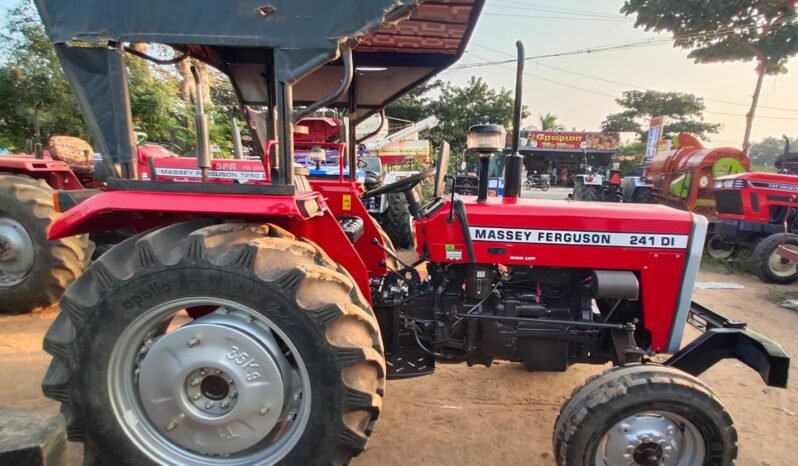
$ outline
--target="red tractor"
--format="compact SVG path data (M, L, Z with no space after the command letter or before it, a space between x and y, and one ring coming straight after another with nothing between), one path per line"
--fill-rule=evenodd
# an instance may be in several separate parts
M717 218L711 222L706 251L713 257L720 259L728 258L739 248L753 249L753 258L756 272L762 280L770 283L787 284L795 282L798 278L798 176L794 175L751 172L718 178L714 185Z
M89 144L80 138L65 136L51 136L46 147L41 146L38 119L40 104L36 104L34 117L35 139L30 140L25 154L0 155L0 312L14 314L49 305L57 301L65 289L87 266L93 255L97 255L122 238L118 233L90 235L82 235L54 240L47 240L47 228L57 216L53 198L54 190L74 191L102 186L108 175ZM148 166L148 160L176 156L158 145L142 144L137 149L137 158L142 168Z
M722 358L737 358L760 373L767 385L785 387L790 357L776 344L691 302L691 292L701 257L707 223L703 217L662 206L614 205L520 199L522 165L517 131L505 163L504 197L488 197L488 177L480 177L476 197L445 193L450 149L443 143L435 168L370 191L370 196L403 192L414 217L418 261L402 262L363 205L353 169L345 179L307 179L305 169L294 167L294 123L320 107L343 106L354 125L460 59L485 2L481 1L349 0L330 8L321 0L279 1L268 4L198 0L191 7L213 22L175 14L170 2L145 2L36 0L47 31L106 161L115 167L104 191L59 192L61 215L50 227L51 240L125 228L137 233L104 253L70 286L60 301L61 312L45 336L44 349L54 357L42 384L45 395L61 402L71 440L84 442L86 464L285 465L345 464L364 449L381 410L386 378L431 374L437 362L489 365L496 359L521 362L527 370L563 371L574 363L616 364L575 391L560 412L552 437L558 465L632 464L731 465L737 453L737 432L721 402L697 376ZM265 106L260 156L266 183L210 182L210 161L199 151L200 183L141 180L132 143L123 42L160 42L228 73L243 106ZM503 129L488 125L470 133L469 148L480 154L481 174L504 145ZM520 128L523 51L520 43L513 128ZM682 349L682 335L688 319L705 333ZM414 188L426 179L434 180L433 200L423 204ZM207 147L207 130L197 124L198 147ZM356 147L346 146L348 167L356 166ZM662 365L650 361L654 353L673 353ZM74 46L77 40L100 42L101 47Z

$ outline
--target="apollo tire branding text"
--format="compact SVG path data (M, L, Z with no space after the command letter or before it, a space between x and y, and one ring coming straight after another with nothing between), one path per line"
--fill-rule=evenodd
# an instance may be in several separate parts
M638 233L554 230L480 227L470 227L470 231L473 241L499 241L512 243L537 244L573 245L582 246L602 246L644 248L687 249L689 236L676 234Z

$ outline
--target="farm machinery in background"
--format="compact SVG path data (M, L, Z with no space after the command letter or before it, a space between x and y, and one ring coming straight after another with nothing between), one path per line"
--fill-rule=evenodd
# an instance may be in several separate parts
M794 283L798 278L798 177L795 170L798 153L789 152L789 141L786 137L784 153L776 159L776 166L780 173L744 173L722 177L715 180L714 187L717 215L710 223L707 247L708 254L719 259L730 258L738 249L751 249L755 271L763 281L780 284Z
M415 166L428 166L430 147L429 141L416 139L419 133L434 128L440 123L434 115L416 123L411 123L393 133L387 134L387 119L382 112L371 118L379 121L370 133L362 135L356 142L358 151L358 179L363 181L366 193L385 184L391 184L419 173ZM340 119L315 117L305 117L296 124L298 128L308 128L307 134L295 134L295 160L309 169L309 177L334 178L347 175L349 168L344 162L342 137L346 123ZM414 244L412 218L405 196L399 192L364 198L365 207L376 218L391 240L395 247L403 249L412 248ZM326 157L318 156L314 161L310 154L320 148L327 152ZM421 197L421 186L416 189Z
M196 21L189 15L175 15L169 2L142 2L122 16L109 15L123 0L36 0L47 31L111 173L103 190L58 191L60 215L49 227L51 240L127 228L136 234L103 253L67 290L42 346L53 358L43 383L43 394L61 403L70 440L83 442L86 464L162 464L236 466L252 464L344 465L364 449L382 409L386 379L432 374L437 362L490 366L494 360L518 361L528 370L563 371L576 362L616 365L574 391L562 408L553 429L554 458L559 466L638 464L732 465L737 454L737 431L719 399L697 376L723 358L735 358L757 371L768 386L786 387L790 361L779 345L690 301L708 223L702 216L658 205L612 205L521 199L523 160L517 128L504 164L504 197L488 197L491 155L504 150L504 129L490 124L471 128L467 147L480 156L477 196L445 192L450 147L442 143L436 167L364 193L353 169L343 179L307 178L309 169L295 166L294 127L302 117L321 107L342 106L355 124L459 60L485 3L480 0L447 3L416 0L346 0L331 8L322 0L282 1L255 7L249 2L194 1L195 11L228 21ZM199 183L141 179L133 143L122 40L164 43L228 73L242 105L266 104L270 119L259 139L265 181L211 183L208 151L198 151ZM418 261L407 265L399 259L360 199L402 192L413 216ZM513 127L520 128L525 55L519 42ZM415 188L426 179L434 180L433 199L423 204ZM683 330L689 321L703 334L682 349ZM352 143L344 148L347 167L357 167L357 149ZM207 147L207 129L197 124L197 147ZM649 359L655 353L673 353L662 365ZM75 39L91 40L101 46L76 46ZM356 71L361 67L379 67L380 71Z
M718 177L751 171L751 165L747 156L738 149L728 147L713 149L705 148L695 137L682 133L675 138L676 149L657 153L645 169L643 175L625 177L622 181L623 201L641 203L653 202L696 213L712 218L715 214L714 181Z
M600 167L596 173L592 173L592 168L587 174L574 175L574 187L572 198L577 201L622 202L622 196L621 186L622 178L622 173L620 170L610 169L606 167Z

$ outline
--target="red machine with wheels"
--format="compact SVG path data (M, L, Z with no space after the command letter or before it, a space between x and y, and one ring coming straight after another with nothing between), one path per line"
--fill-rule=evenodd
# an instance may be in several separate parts
M795 282L798 278L798 255L798 202L798 176L794 175L753 172L723 177L716 180L714 188L718 217L711 222L707 253L718 259L730 258L737 249L752 249L756 271L762 280L772 283L786 284Z
M437 361L490 365L495 359L521 362L529 370L561 371L575 363L613 363L619 366L590 382L564 405L554 432L555 457L560 465L615 464L633 454L637 464L658 464L667 458L689 465L731 464L737 452L735 429L717 398L695 377L721 359L732 357L757 370L768 385L786 386L789 358L777 344L690 302L707 226L703 217L661 206L606 205L520 199L522 162L517 135L505 163L504 198L488 198L488 177L480 177L476 197L445 192L449 155L448 143L441 146L436 167L368 192L370 196L402 192L414 217L418 261L404 264L362 204L353 169L346 180L309 180L293 163L293 123L320 107L344 106L353 125L459 59L484 4L481 0L452 3L412 0L351 0L325 11L323 0L281 1L264 6L197 0L196 11L227 21L197 22L170 13L170 5L151 1L121 18L103 14L108 0L74 2L38 0L46 26L86 115L115 115L93 127L112 149L106 156L121 168L102 193L61 193L62 207L72 206L51 226L52 239L128 227L138 232L100 257L63 295L60 314L46 335L44 348L54 357L43 384L44 394L62 403L71 439L83 441L89 462L120 464L345 464L364 449L381 411L386 379L431 374ZM263 148L277 141L276 155L260 154L271 183L210 183L210 160L199 151L200 184L139 179L129 142L130 118L124 90L122 40L162 42L227 72L244 105L267 105ZM481 173L487 173L491 155L504 149L503 129L489 124L469 133L469 148L480 153ZM520 127L524 51L520 44L514 128ZM73 47L71 41L102 29L104 47ZM704 335L680 350L687 321L700 322ZM415 186L433 178L433 199L423 204ZM674 353L663 365L650 362L649 353ZM347 146L349 166L356 166L356 148ZM198 147L208 142L198 117ZM323 12L324 22L306 23ZM595 414L585 422L585 405ZM629 436L614 434L627 425ZM382 71L355 72L369 66Z

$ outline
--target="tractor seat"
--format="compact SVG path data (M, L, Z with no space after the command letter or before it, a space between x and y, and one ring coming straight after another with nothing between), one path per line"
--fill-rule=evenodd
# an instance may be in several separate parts
M364 233L364 222L362 218L353 216L340 216L336 219L350 241L353 245Z

